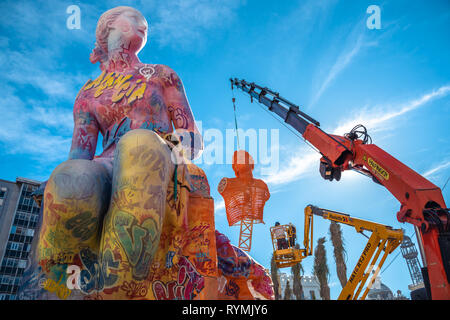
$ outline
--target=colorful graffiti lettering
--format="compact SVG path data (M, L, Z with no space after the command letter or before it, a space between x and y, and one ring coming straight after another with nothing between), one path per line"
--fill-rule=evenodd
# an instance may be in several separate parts
M225 294L228 296L235 297L237 300L239 297L239 293L240 289L239 287L233 279L230 279L225 286Z
M90 293L94 290L102 290L105 288L111 288L118 282L119 278L117 274L116 274L119 268L119 261L114 259L113 254L110 249L104 250L102 261L102 264L99 263L97 255L88 248L84 248L80 250L80 257L84 267L81 271L80 276L80 290L85 293Z
M61 283L63 276L62 274L58 282L53 281L55 280L50 279L46 279L42 284L43 288L48 291L54 293L61 299L66 299L70 296L71 292L70 288L69 290L63 283Z
M148 289L147 288L143 283L137 283L133 281L130 282L124 281L120 288L126 292L126 296L130 298L136 298L145 297L147 294Z
M72 231L73 236L80 239L81 242L87 240L93 236L96 230L98 223L98 217L93 217L91 212L85 211L67 220L65 226L67 229Z
M156 248L155 244L157 225L153 218L147 218L139 225L137 220L133 215L119 210L115 215L113 224L115 233L118 238L120 243L126 254L129 262L133 266L132 270L133 276L136 280L142 280L148 275L150 262Z
M201 291L204 286L204 278L200 275L186 258L181 257L178 264L179 269L178 273L178 277L176 281L171 281L165 284L160 281L154 281L153 286L152 286L154 295L157 300L191 300L195 297L195 293Z
M131 84L131 80L133 79L133 74L125 75L118 73L112 72L106 73L104 70L99 77L93 81L87 83L83 89L85 91L95 88L96 90L93 97L97 98L100 97L104 92L106 90L113 90L112 99L112 103L117 103L121 101L123 97L127 97L128 99L127 103L130 104L136 100L143 98L147 84L140 79L138 79L135 83Z

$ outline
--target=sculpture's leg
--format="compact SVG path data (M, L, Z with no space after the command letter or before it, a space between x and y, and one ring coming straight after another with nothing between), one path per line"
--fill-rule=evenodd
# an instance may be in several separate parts
M120 139L116 151L113 172L112 199L109 210L105 218L102 242L102 268L105 275L104 285L106 290L102 295L107 299L142 298L150 293L148 282L144 281L149 275L150 267L159 244L166 203L166 195L169 182L173 175L174 165L170 157L170 150L164 140L151 130L137 129L129 132ZM136 290L127 290L131 287Z
M46 186L44 194L44 205L42 225L38 246L38 260L42 271L48 279L48 298L60 297L67 298L68 291L62 294L54 288L66 285L67 273L67 267L71 265L77 265L82 269L89 269L96 263L101 235L101 222L109 204L111 185L110 175L102 165L88 160L68 160L57 167L53 172Z

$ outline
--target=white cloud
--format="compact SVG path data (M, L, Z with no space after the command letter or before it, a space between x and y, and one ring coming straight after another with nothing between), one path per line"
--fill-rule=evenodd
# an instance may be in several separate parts
M351 130L355 125L360 123L364 125L367 129L372 131L381 130L385 127L381 125L393 119L401 116L407 113L425 105L432 100L446 96L450 93L450 85L446 85L423 95L416 99L408 101L408 102L396 105L380 106L373 107L372 109L366 108L362 109L358 115L352 119L344 122L329 132L341 135Z
M235 15L235 10L244 2L239 0L177 0L173 1L160 3L153 10L156 23L152 21L152 11L148 18L151 31L149 37L155 37L161 46L170 45L174 47L188 47L193 45L198 46L200 42L206 38L210 32L221 28L232 21Z
M69 151L71 139L71 132L73 127L70 110L59 108L53 108L49 110L42 107L34 107L23 101L17 93L13 91L10 87L3 87L4 96L0 104L0 112L2 116L2 126L0 126L0 143L3 145L2 152L12 154L28 154L34 159L44 162L62 160L66 159Z
M428 170L422 174L424 177L428 178L434 175L438 172L444 169L450 168L450 161L448 160L439 164L433 168Z
M25 154L36 163L54 164L66 159L70 148L73 125L72 106L78 90L87 79L73 66L70 70L65 66L72 61L67 61L66 48L77 42L86 44L94 41L94 35L87 37L87 30L68 31L65 24L66 14L64 4L46 5L37 2L23 3L5 1L0 4L0 10L8 12L8 19L3 19L0 26L12 34L6 33L0 37L2 48L0 52L0 85L2 89L2 98L0 102L0 111L2 122L0 129L0 143L3 154ZM81 13L86 24L89 20L90 9ZM70 42L64 40L70 36Z
M381 112L380 107L374 108L370 110L366 110L352 119L345 122L333 129L325 131L335 134L342 135L351 130L355 125L360 123L366 126L367 129L373 130L377 130L384 127L385 122L396 118L425 105L433 99L442 98L450 93L450 86L443 86L429 93L424 94L418 98L399 105L391 105L387 111L385 109ZM305 148L301 150L284 162L287 163L282 169L272 172L267 176L263 178L268 184L279 185L302 179L310 172L317 172L318 162L321 156L317 153ZM426 177L438 171L450 166L450 162L446 162L422 174Z
M339 56L334 64L331 68L325 79L321 85L319 89L315 94L310 104L311 107L318 101L324 92L342 70L344 70L347 66L359 52L361 48L362 44L362 35L360 35L356 41L355 45L347 51L342 52Z
M271 173L263 180L268 184L275 185L279 185L295 181L299 179L312 171L313 166L318 166L318 162L321 156L305 148L302 148L302 152L297 152L297 154L289 159L286 165L280 170Z
M344 46L340 53L337 56L332 66L319 69L319 74L326 73L326 76L322 78L320 85L318 85L318 89L313 93L308 107L313 107L323 94L343 70L348 67L361 51L364 48L375 46L377 45L377 41L367 41L365 38L365 33L366 29L364 25L365 23L365 19L358 22L348 36L343 42ZM319 65L327 65L326 61L322 61ZM315 77L319 79L319 76Z
M222 210L225 209L225 204L224 200L219 200L221 201L215 201L215 206L214 210L217 214L217 212Z

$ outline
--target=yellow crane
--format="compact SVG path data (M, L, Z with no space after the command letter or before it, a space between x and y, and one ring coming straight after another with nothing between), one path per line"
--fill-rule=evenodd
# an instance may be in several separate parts
M325 219L348 225L354 227L357 232L367 236L362 232L367 231L372 233L358 261L345 286L339 295L338 300L357 300L361 293L370 275L372 275L364 291L359 300L364 300L372 286L388 255L392 253L401 243L403 239L403 231L400 229L394 229L389 226L357 218L352 217L347 214L320 208L312 205L307 205L304 210L305 217L304 232L304 238L303 242L304 248L300 249L298 245L294 246L292 241L282 241L283 237L289 239L294 236L292 225L281 225L270 228L274 252L274 258L278 268L290 267L300 262L306 257L311 255L313 250L313 215L318 215Z

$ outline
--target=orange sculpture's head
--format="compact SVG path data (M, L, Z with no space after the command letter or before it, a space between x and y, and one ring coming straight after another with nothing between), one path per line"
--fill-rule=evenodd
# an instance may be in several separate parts
M243 150L239 150L234 152L233 158L232 167L237 177L245 175L251 175L252 172L254 168L254 161L251 155L247 152Z

